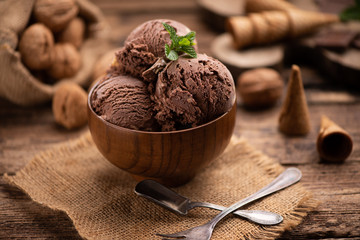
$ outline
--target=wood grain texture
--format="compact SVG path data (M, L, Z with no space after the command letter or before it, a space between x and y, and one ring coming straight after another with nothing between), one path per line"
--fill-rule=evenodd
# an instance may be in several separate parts
M285 166L298 166L304 174L301 181L308 190L312 191L315 197L321 201L320 206L306 217L302 223L294 229L284 233L281 239L321 239L325 240L336 239L360 239L360 230L359 226L360 210L360 94L327 82L316 70L304 67L301 64L305 91L309 104L310 118L312 125L311 133L304 137L287 138L279 133L277 129L278 114L280 110L280 106L260 111L247 111L239 103L237 111L237 119L235 127L235 135L244 137L252 145ZM70 131L65 130L54 123L50 104L28 108L19 107L0 99L0 176L5 173L13 174L24 166L37 153L65 140L74 138L86 131L87 127ZM0 239L80 239L69 218L63 212L55 212L34 202L25 194L17 188L10 186L0 179ZM217 33L210 27L203 23L197 12L195 2L191 0L179 1L158 0L154 1L159 8L150 8L143 3L147 0L126 1L94 0L104 11L106 18L113 28L111 41L119 46L130 31L144 21L156 18L170 18L184 23L197 32L197 38L200 51L211 55L210 45ZM349 132L353 139L354 145L353 152L343 165L321 163L316 151L316 138L320 125L320 114L325 114ZM289 73L289 68L285 68L282 74L286 80Z

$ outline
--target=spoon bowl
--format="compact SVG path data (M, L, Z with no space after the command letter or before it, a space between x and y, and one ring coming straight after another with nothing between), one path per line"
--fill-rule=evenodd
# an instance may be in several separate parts
M152 201L174 212L178 213L182 215L187 215L188 211L196 207L204 207L218 210L222 210L226 209L225 207L205 202L193 202L189 199L183 196L182 196L168 188L157 182L152 180L143 180L136 185L135 189L135 193ZM272 212L257 210L236 210L233 214L249 220L255 223L263 225L275 225L280 223L284 220L281 215Z

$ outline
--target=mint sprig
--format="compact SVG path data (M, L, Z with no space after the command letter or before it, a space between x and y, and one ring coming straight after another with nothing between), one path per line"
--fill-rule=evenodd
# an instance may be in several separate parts
M356 20L360 21L360 0L355 0L355 5L345 9L345 10L340 13L340 19L343 21Z
M170 36L171 42L172 40L171 45L165 44L165 54L168 59L172 61L178 60L179 54L184 53L188 54L189 56L193 58L197 58L197 54L195 50L192 46L196 44L194 42L196 34L193 30L184 36L178 36L175 29L171 26L165 23L162 23L165 29L166 29Z

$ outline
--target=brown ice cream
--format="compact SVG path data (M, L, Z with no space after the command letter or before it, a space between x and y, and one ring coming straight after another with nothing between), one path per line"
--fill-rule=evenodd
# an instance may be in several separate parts
M235 100L235 91L234 82L231 74L225 66L217 60L204 54L199 54L197 58L193 58L181 57L177 60L169 63L163 71L159 74L157 82L155 95L153 98L155 103L156 119L161 126L163 131L173 130L197 126L214 119L230 110Z
M92 107L97 114L107 121L122 127L138 130L154 130L153 108L153 104L148 93L146 84L139 80L129 76L117 76L100 83L93 91L91 98Z
M159 19L148 21L142 24L132 31L126 40L122 49L115 55L119 64L119 73L130 75L137 78L144 79L142 73L156 62L159 57L165 57L165 52L164 48L165 44L171 45L169 33L164 28L162 24L163 22L169 24L176 30L178 35L185 35L190 32L190 29L181 23L173 20ZM156 79L146 79L144 80L150 81Z
M128 37L123 48L116 53L116 60L108 71L107 75L96 88L91 96L92 106L96 113L107 121L120 126L134 129L155 131L159 130L168 131L178 130L201 125L212 120L229 111L235 102L235 89L233 79L228 69L219 61L204 54L198 54L196 58L191 58L187 55L181 55L177 61L165 61L165 43L171 45L170 37L161 22L164 22L172 26L181 37L191 31L182 24L175 21L159 19L146 22L135 29ZM162 60L161 67L154 74L153 67L158 65L153 63Z

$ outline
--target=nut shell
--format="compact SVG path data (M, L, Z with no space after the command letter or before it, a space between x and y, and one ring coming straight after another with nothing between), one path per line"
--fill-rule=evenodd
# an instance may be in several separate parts
M53 99L52 108L53 114L56 122L61 125L68 129L71 129L83 126L87 123L87 94L78 84L70 82L65 82L60 84L55 92Z
M74 0L37 0L35 3L33 12L35 17L39 22L43 23L47 26L54 32L58 32L65 28L68 23L78 14L79 9Z
M62 43L60 44L55 44L54 51L54 59L53 63L49 69L48 74L52 77L56 79L59 79L71 77L75 75L78 71L81 65L81 58L79 53L75 47L72 44L68 43Z
M58 37L58 41L64 43L69 43L73 44L76 48L80 48L82 44L84 39L85 29L85 24L84 20L78 17L77 17L73 19L72 19L62 32L60 33Z
M40 23L36 23L27 28L22 35L19 44L19 50L21 54L22 60L27 67L34 70L39 70L48 68L52 64L54 57L54 38L50 30L44 25Z
M240 75L237 82L237 90L242 99L245 106L254 108L267 107L274 105L281 97L283 92L284 85L283 80L279 73L273 69L267 68L259 68L257 69L249 70Z

